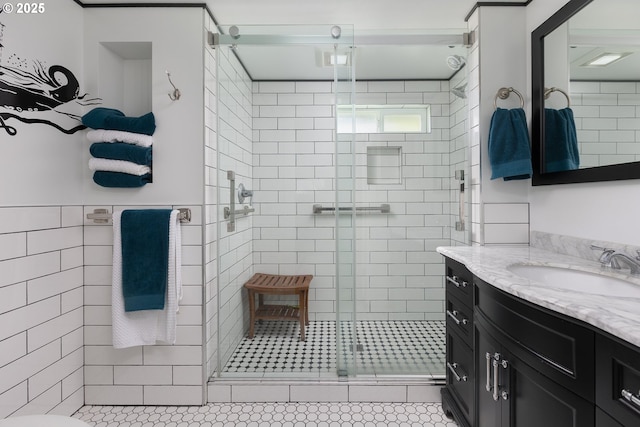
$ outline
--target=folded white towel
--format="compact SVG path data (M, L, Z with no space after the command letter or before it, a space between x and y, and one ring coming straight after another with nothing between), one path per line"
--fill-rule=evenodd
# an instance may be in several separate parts
M100 158L90 158L89 163L89 169L92 171L106 171L117 172L140 176L148 174L152 171L149 166L141 165L135 163L121 160L106 159Z
M181 231L178 216L179 211L173 210L170 217L169 238L169 257L167 293L164 310L148 310L125 312L122 288L122 262L121 229L120 225L121 211L113 212L113 262L112 285L112 331L113 347L117 349L145 345L154 345L158 342L174 344L176 339L176 332L178 303L182 296L181 267Z
M121 142L145 147L149 147L153 145L153 136L135 133L115 130L95 129L87 132L87 139L91 142L111 142L109 143Z

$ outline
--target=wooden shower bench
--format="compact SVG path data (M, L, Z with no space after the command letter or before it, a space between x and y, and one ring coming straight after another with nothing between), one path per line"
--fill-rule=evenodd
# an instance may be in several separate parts
M253 277L246 282L244 286L248 291L250 315L249 339L254 337L254 324L256 320L298 320L300 324L300 340L305 342L305 325L309 325L308 312L308 298L309 286L313 276L311 275L279 275L256 273ZM264 295L298 295L299 306L279 305L264 305ZM258 294L258 306L255 308L255 295Z

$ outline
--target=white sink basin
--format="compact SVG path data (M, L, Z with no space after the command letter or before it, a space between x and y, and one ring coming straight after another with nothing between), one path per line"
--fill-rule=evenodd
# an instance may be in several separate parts
M506 267L509 271L519 276L538 282L542 285L548 287L585 293L618 297L623 297L640 298L640 285L628 282L624 280L604 275L565 268L537 265L516 264Z

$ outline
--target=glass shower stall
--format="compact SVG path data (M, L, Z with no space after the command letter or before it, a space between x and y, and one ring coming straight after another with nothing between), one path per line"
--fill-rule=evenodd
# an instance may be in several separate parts
M465 97L466 70L452 71L448 78L425 79L357 79L357 68L367 66L366 47L359 47L352 25L301 26L267 26L235 25L220 27L220 35L212 36L215 49L209 68L211 72L212 133L207 142L206 200L206 303L207 371L213 378L288 378L419 375L441 380L445 376L444 295L444 264L435 247L469 244L468 192L464 192L464 177L468 169L468 109ZM255 273L313 276L308 295L309 324L304 342L300 340L298 322L266 321L255 324L255 337L248 339L249 313L245 282ZM266 300L296 307L297 298L266 295ZM463 46L441 46L445 53L463 52Z

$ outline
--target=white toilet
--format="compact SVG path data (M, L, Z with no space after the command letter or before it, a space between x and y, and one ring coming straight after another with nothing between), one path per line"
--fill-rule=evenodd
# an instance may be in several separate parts
M57 415L30 415L26 416L20 416L12 417L0 420L0 427L90 427L90 425L80 420L69 417Z

